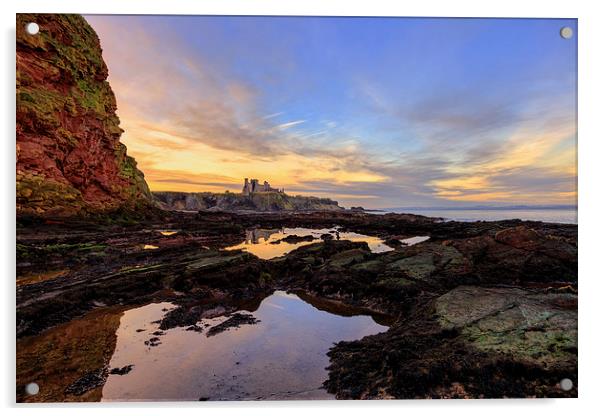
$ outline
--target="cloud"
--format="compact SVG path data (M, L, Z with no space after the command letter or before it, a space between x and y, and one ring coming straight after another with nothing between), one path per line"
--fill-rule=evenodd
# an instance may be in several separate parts
M277 117L284 114L284 112L277 112L275 113L274 113L264 116L263 119L270 119L276 117Z
M128 25L117 19L93 16L89 17L100 36L105 58L110 69L110 81L116 94L121 118L126 132L131 120L144 120L150 132L162 132L188 140L223 149L237 150L245 153L262 155L282 153L279 142L284 138L277 134L278 126L271 122L271 117L263 117L257 106L261 93L252 85L229 74L226 68L217 63L208 61L198 52L158 25L152 33L137 19L128 19Z
M337 198L345 205L367 204L371 207L466 204L476 201L534 203L573 202L576 196L575 175L575 124L572 98L526 87L506 94L474 84L439 91L434 87L420 94L405 95L362 79L349 87L363 104L362 114L295 114L295 105L286 106L286 101L269 102L262 88L272 77L285 75L298 63L281 48L266 54L251 52L239 45L236 53L255 54L266 62L257 75L242 77L233 51L223 51L223 59L209 59L188 40L183 40L157 20L150 31L143 18L125 17L90 16L90 21L99 34L110 73L109 79L117 97L118 111L125 133L122 138L138 162L153 190L212 191L239 190L242 177L252 176L267 180L288 192ZM355 128L367 120L372 123L366 128ZM303 85L295 85L295 91L303 95Z
M305 122L305 120L298 120L290 122L289 122L277 125L276 128L280 130L285 130L297 125L301 124Z

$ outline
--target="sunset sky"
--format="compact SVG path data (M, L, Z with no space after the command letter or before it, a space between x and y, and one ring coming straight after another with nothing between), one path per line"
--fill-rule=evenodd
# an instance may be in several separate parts
M99 35L124 134L121 138L140 165L152 190L240 192L244 177L263 179L288 193L331 197L344 206L361 205L367 208L523 204L576 204L576 20L241 17L137 16L85 16ZM558 35L561 27L572 26L575 36L567 41Z

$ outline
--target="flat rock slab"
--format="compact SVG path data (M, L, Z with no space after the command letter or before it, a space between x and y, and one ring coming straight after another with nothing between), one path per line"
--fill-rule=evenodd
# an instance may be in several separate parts
M507 354L519 359L525 360L546 368L576 364L577 342L577 295L570 293L555 293L535 292L518 288L491 288L463 286L455 289L437 299L436 310L440 324L445 329L458 329L467 341L478 349L488 352Z

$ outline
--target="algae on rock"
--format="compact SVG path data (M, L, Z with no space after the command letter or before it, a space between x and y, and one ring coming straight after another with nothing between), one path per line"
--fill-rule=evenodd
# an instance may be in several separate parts
M16 64L16 115L17 155L16 178L18 215L65 216L109 212L126 207L139 208L152 205L152 198L142 172L138 170L134 159L127 155L126 148L119 140L123 131L120 127L115 96L107 80L108 69L104 61L98 36L82 16L63 14L17 14ZM37 35L30 35L25 30L26 22L37 22L41 29Z

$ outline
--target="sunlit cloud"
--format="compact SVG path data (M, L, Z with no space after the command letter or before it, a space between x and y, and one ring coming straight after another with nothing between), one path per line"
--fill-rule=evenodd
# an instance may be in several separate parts
M401 206L440 206L477 203L524 204L571 204L576 202L576 140L574 88L558 88L554 79L548 88L533 86L529 78L505 89L489 79L486 87L471 78L444 88L445 80L433 78L412 92L413 83L420 83L423 69L411 75L404 74L408 67L382 64L365 65L357 58L352 65L343 66L344 55L332 59L319 42L314 45L312 59L307 62L294 49L310 26L300 26L289 32L279 27L279 37L271 36L267 24L256 34L256 24L237 28L252 34L257 49L239 44L251 41L237 32L223 33L205 23L184 36L173 23L156 16L151 24L142 24L142 17L91 16L87 18L99 34L124 133L122 139L142 169L152 190L239 192L243 177L257 177L291 193L335 198L346 206L362 204L374 208ZM398 53L380 51L382 61L396 59ZM454 47L464 47L451 41L443 55L452 56ZM427 70L438 67L429 56ZM544 80L550 75L537 73L534 79ZM210 35L216 42L200 45ZM329 72L316 63L333 65ZM451 68L441 76L453 77ZM427 52L414 50L418 58ZM340 90L328 89L340 83Z

